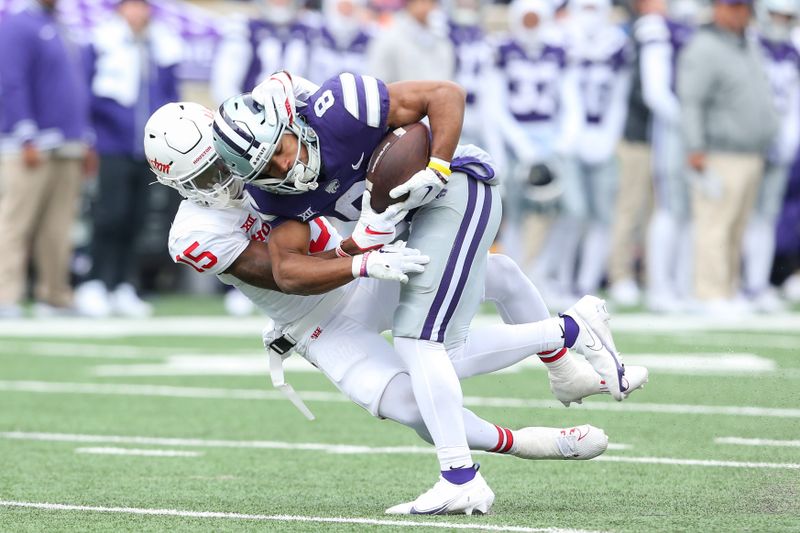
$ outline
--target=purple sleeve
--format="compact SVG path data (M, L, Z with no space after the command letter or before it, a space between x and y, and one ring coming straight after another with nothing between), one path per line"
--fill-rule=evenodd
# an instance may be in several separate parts
M37 47L35 29L29 23L24 15L9 16L0 26L0 50L15 52L0 54L0 82L2 89L2 98L0 98L0 117L2 117L2 131L13 134L23 141L33 138L38 128L32 106L31 95L33 93L31 76L35 52Z

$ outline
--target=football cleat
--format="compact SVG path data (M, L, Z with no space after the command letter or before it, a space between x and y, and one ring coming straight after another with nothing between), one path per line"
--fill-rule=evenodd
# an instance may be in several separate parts
M529 427L514 431L514 445L510 453L515 456L525 459L552 459L585 460L591 459L604 453L608 445L608 438L603 430L590 425L583 425L575 427L563 428Z
M414 501L393 506L386 510L386 514L413 514L430 515L453 514L487 514L494 502L495 496L479 472L473 479L463 484L458 485L451 483L440 476L439 481L429 490L421 495Z
M561 359L565 362L560 365L548 365L548 373L551 391L555 397L567 407L573 402L581 404L584 398L597 394L610 393L606 384L588 362L567 355ZM648 369L641 366L626 366L623 384L625 389L624 394L626 398L633 391L643 387L648 381Z
M562 315L570 316L577 323L579 330L576 340L572 348L585 357L595 370L605 382L612 397L618 401L622 401L625 397L626 386L624 381L625 369L614 343L608 323L610 316L606 308L605 301L596 297L588 295L582 298Z

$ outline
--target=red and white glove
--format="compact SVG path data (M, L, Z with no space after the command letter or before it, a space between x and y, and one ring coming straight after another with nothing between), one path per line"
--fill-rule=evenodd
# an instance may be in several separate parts
M383 213L377 213L371 207L371 196L369 191L365 191L362 200L362 208L360 217L350 238L362 253L369 250L374 250L392 242L396 236L396 227L407 215L408 211L399 204L390 205Z
M401 203L395 204L406 210L411 210L433 201L447 184L451 172L449 162L436 158L431 158L426 169L419 171L404 183L390 190L389 196L394 199L398 198L408 193L410 197Z
M421 254L418 250L405 247L405 242L400 241L377 250L369 251L364 254L354 256L352 262L352 273L354 278L366 277L403 283L408 283L408 273L414 274L423 272L426 264L430 261L429 257Z
M280 71L273 74L266 80L255 87L251 93L253 100L264 107L266 122L270 125L276 125L279 119L284 121L288 124L293 124L296 113L296 100L291 75L285 71Z

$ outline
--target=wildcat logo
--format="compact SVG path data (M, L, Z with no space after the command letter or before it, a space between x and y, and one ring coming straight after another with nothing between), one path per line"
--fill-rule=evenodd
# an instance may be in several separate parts
M325 191L330 194L334 194L339 190L340 184L339 179L335 179L329 183L325 188Z
M168 163L163 163L154 158L148 161L154 169L154 170L168 174L170 173L170 169L172 162Z

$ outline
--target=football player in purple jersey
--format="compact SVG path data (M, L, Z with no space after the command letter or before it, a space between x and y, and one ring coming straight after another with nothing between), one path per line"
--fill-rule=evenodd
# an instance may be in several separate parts
M441 477L433 488L414 500L386 510L394 514L428 514L488 512L495 497L473 463L467 442L462 413L463 395L452 362L465 348L469 324L480 302L489 249L502 216L495 175L487 154L475 146L458 146L464 113L465 93L456 83L442 81L410 81L387 84L373 77L343 73L318 86L279 72L253 95L245 94L226 100L215 115L213 128L215 151L247 184L260 212L275 216L269 245L275 279L304 274L290 269L292 255L303 251L291 249L293 225L282 225L281 220L308 220L322 214L358 222L351 236L336 249L341 256L383 246L396 238L396 222L404 215L411 221L407 244L432 258L425 272L412 278L402 289L393 322L394 346L409 374L414 396L439 458ZM365 185L366 168L372 153L388 131L428 118L432 135L429 165L390 192L392 198L409 197L381 213L373 212ZM553 353L572 347L584 355L605 380L614 399L623 400L628 384L607 323L608 315L603 300L587 296L566 312L549 333Z

